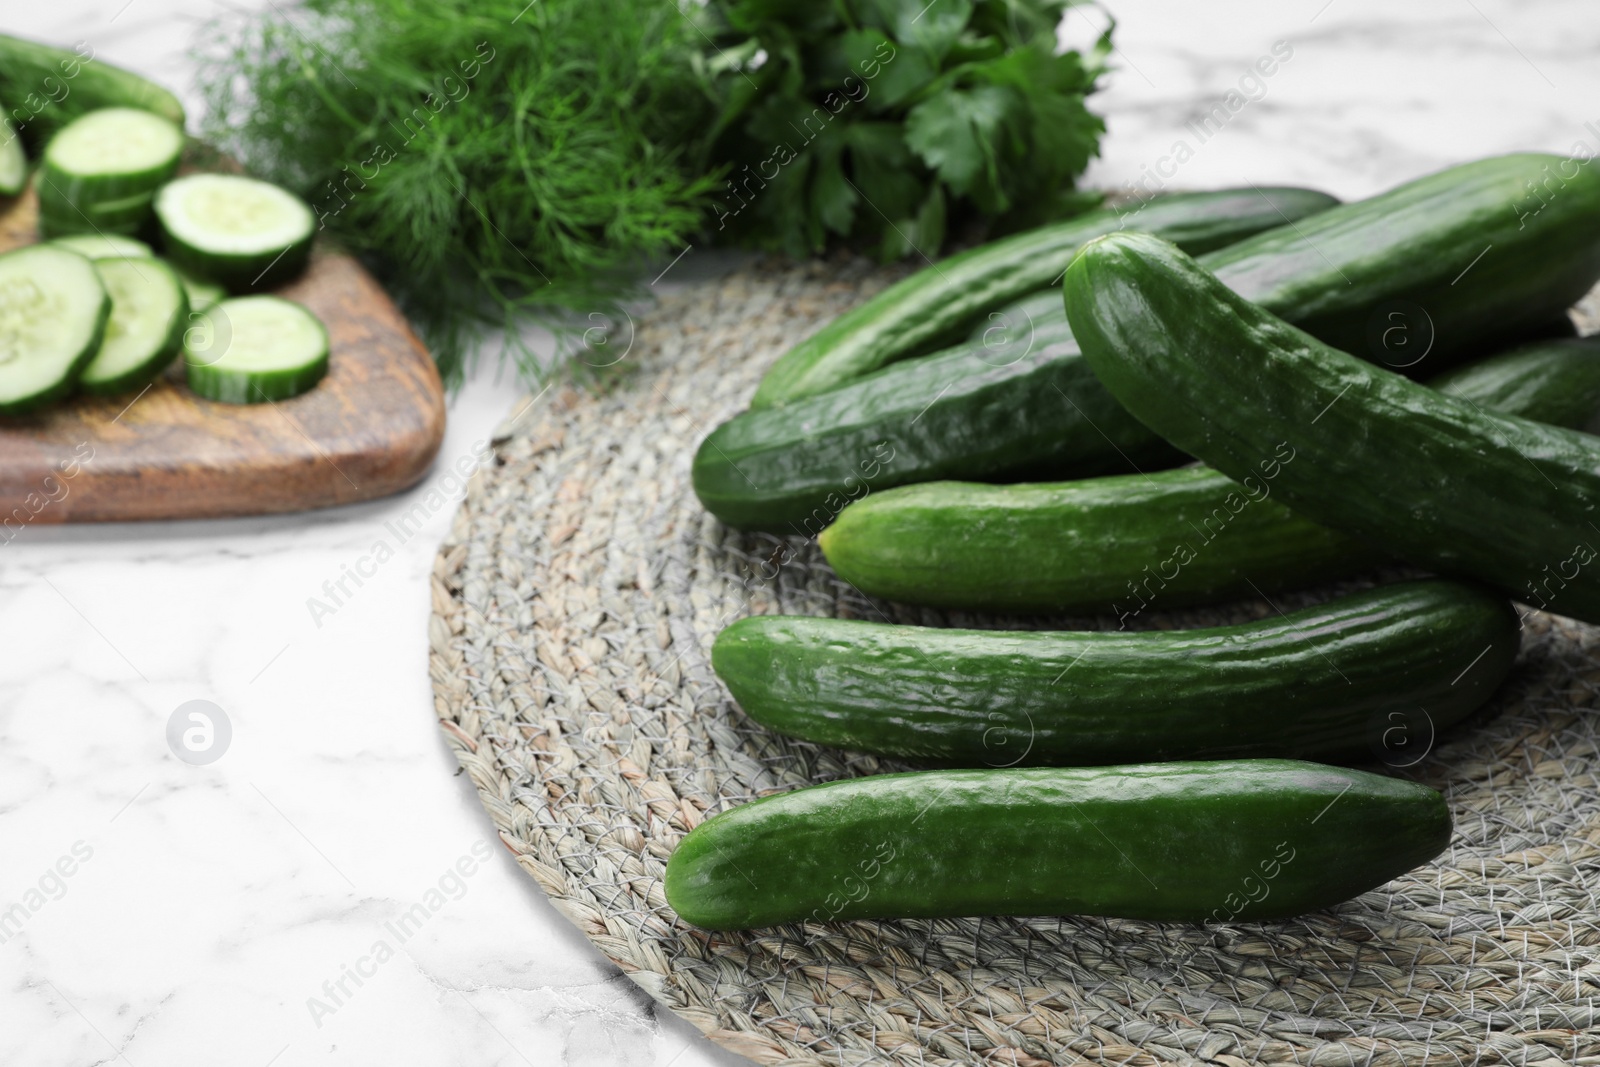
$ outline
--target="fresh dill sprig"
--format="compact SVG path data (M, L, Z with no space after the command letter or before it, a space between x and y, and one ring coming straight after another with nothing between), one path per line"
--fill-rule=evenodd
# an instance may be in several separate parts
M485 324L504 327L517 365L534 381L546 372L534 352L518 341L518 327L530 320L568 336L618 312L648 261L677 254L701 227L714 180L696 173L688 154L709 125L711 101L690 59L705 42L670 0L309 0L299 7L214 25L200 58L206 136L253 171L306 197L327 232L370 264L430 344L446 382L460 382L471 340Z

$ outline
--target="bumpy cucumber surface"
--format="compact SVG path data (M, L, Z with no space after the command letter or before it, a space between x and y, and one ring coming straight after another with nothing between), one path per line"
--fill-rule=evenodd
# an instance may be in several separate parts
M1128 414L1096 381L1071 338L1040 331L1007 342L971 341L943 353L892 365L843 389L744 414L721 425L701 443L691 471L697 497L720 520L739 528L815 537L851 502L879 490L912 481L973 476L974 472L993 479L1082 477L1171 466L1187 458ZM1011 386L1023 376L1035 386L1020 396Z
M838 575L869 595L929 606L1019 613L1060 612L1138 617L1147 607L1157 610L1266 593L1336 579L1391 559L1384 552L1298 515L1272 497L1281 457L1241 483L1205 466L1075 481L1001 485L935 481L874 493L846 507L818 541ZM1441 375L1431 387L1490 409L1572 429L1600 430L1600 339L1540 341Z
M707 819L681 841L668 863L664 886L668 902L686 922L713 929L755 928L790 922L914 917L1094 915L1191 922L1278 919L1328 907L1370 890L1440 854L1453 828L1443 796L1421 785L1354 770L1283 760L1234 760L1108 767L938 771L847 779L764 798Z
M1151 471L1180 461L1177 452L1112 401L1094 375L1085 371L1076 343L1058 340L1044 356L1032 337L1059 338L1066 319L1057 297L1036 296L979 317L973 359L909 360L829 392L796 410L792 421L773 413L750 413L730 421L741 448L736 461L718 437L695 457L695 484L707 486L713 513L743 512L736 525L788 532L798 515L837 513L837 504L861 497L862 439L898 458L867 483L874 490L939 479L995 481L1069 478L1118 469L1104 463L1109 438L1127 457L1120 469ZM1306 315L1319 327L1344 336L1372 324L1374 344L1363 342L1356 354L1403 364L1408 375L1428 376L1494 336L1545 336L1553 326L1572 329L1562 310L1600 274L1600 242L1574 244L1572 234L1600 231L1600 208L1587 170L1534 218L1518 220L1510 189L1539 181L1560 159L1532 155L1496 158L1447 170L1367 201L1330 208L1294 224L1316 242L1318 253L1308 253L1291 227L1258 235L1202 258L1264 306L1291 319ZM1076 421L1087 412L1101 432L1066 441L1053 432L1058 420ZM1476 273L1493 257L1529 263L1525 278ZM1458 283L1436 298L1427 286L1448 261ZM1438 258L1466 245L1474 249L1459 262ZM1467 262L1485 247L1477 241L1495 244L1476 265ZM1503 325L1484 326L1484 315Z
M896 360L926 352L959 339L987 311L1056 281L1071 256L1088 240L1124 227L1124 211L1102 208L1053 225L1005 238L952 256L905 279L827 325L785 355L767 372L751 404L758 408L785 403L835 387ZM1338 201L1309 189L1255 188L1159 197L1138 210L1136 226L1172 239L1195 252L1205 251L1328 208Z
M1063 287L1069 322L1097 376L1135 416L1236 481L1248 476L1285 444L1297 454L1274 478L1279 498L1297 512L1428 569L1478 578L1527 603L1586 621L1600 621L1600 528L1600 438L1488 411L1471 401L1449 397L1330 347L1242 298L1171 244L1137 233L1111 236L1089 245L1068 270Z
M1505 678L1521 642L1518 618L1504 598L1475 586L1440 580L1397 584L1344 596L1326 604L1241 625L1178 631L1007 631L944 629L814 617L754 615L722 630L713 648L713 666L746 714L780 733L842 748L966 766L1067 765L1252 756L1279 756L1326 760L1423 757L1435 731L1443 731L1479 707Z
M90 110L108 107L134 107L153 112L182 128L187 120L182 105L172 93L139 76L95 58L94 48L84 42L71 51L0 33L0 100L28 143L39 151L58 129Z

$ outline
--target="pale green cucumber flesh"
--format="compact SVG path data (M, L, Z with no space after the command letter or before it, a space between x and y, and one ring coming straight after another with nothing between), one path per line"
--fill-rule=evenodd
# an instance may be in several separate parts
M95 264L113 304L99 351L82 372L78 383L86 392L112 394L144 386L160 374L178 353L188 317L187 297L174 271L152 258L130 257L98 260Z
M90 260L76 253L46 245L33 245L0 256L0 413L13 414L33 410L66 394L98 348L110 309L110 299Z
M309 310L271 295L226 299L198 317L185 335L185 368L190 390L207 399L226 403L243 404L284 400L309 390L327 373L330 342L325 328Z

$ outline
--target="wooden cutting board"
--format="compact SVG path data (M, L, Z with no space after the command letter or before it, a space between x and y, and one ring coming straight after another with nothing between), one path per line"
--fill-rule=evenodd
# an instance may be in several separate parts
M309 509L379 497L414 485L427 471L441 444L445 421L443 389L433 361L385 292L351 256L318 248L305 275L277 293L307 307L327 325L331 342L329 373L313 390L285 402L244 405L219 404L197 397L184 386L181 358L148 391L107 398L75 396L42 413L0 419L0 544L29 523L140 520L237 516ZM37 241L37 207L31 192L0 205L0 252Z

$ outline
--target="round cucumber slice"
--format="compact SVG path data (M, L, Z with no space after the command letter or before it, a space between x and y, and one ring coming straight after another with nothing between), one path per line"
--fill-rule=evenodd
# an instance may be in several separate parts
M66 248L94 260L135 257L142 258L153 258L154 251L148 244L130 237L105 234L82 234L55 239L52 243L59 247Z
M137 194L151 194L176 173L184 144L182 131L169 120L144 110L131 108L108 108L91 111L66 125L50 140L43 154L42 170L50 186L71 203L84 207Z
M28 165L22 142L15 129L4 115L0 115L0 195L14 196L20 193L26 185Z
M274 296L252 296L225 300L197 318L184 337L186 373L190 388L201 397L227 403L251 403L286 399L309 390L327 373L329 341L325 326L302 306Z
M111 311L100 347L79 377L79 386L90 393L109 394L142 387L159 375L180 350L188 315L187 296L177 275L170 267L153 258L127 257L97 260L94 265L111 299Z
M232 292L247 292L275 286L299 273L306 263L315 229L315 217L303 200L270 183L232 175L198 174L177 179L164 187L156 197L155 210L162 229L167 256L183 270L216 281Z
M33 410L63 395L70 390L84 366L98 350L112 304L92 262L78 253L45 244L28 246L0 256L0 413L12 414Z

